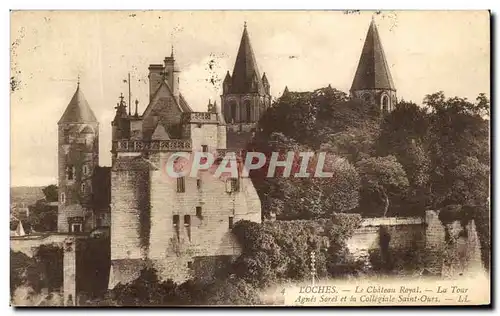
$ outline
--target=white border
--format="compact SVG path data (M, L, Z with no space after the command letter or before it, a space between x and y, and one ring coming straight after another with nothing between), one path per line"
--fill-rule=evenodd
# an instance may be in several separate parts
M301 1L286 1L273 3L263 0L255 0L246 2L225 0L197 1L184 0L180 1L136 1L124 0L120 1L88 0L84 2L56 1L20 1L6 0L1 2L1 27L0 31L3 48L0 52L3 62L0 64L4 75L0 77L2 83L1 100L5 110L0 112L2 144L10 144L10 127L9 123L10 113L10 82L10 62L10 20L9 9L20 10L41 9L104 10L138 10L163 9L186 10L200 9L204 10L227 9L241 10L246 9L259 10L285 9L302 10L363 9L367 10L375 8L381 10L387 9L396 10L429 10L454 10L491 9L493 13L500 13L499 1L476 0L472 1L453 1L445 2L422 0L418 1L363 1L345 0L332 2L315 0ZM15 310L9 306L9 284L8 255L9 247L6 228L8 221L10 175L10 145L8 150L3 150L0 156L2 174L0 200L3 207L5 233L4 242L0 243L5 259L1 261L2 284L0 296L3 302L0 308L0 315L9 315L14 314ZM363 310L328 309L324 310L315 310L315 313L333 314L364 313L368 312L387 313L386 309L374 310ZM310 312L310 310L290 309L278 311L274 309L265 310L259 309L253 313L266 314L288 314L292 312ZM185 313L229 312L231 313L250 312L250 310L216 310L204 309L183 311ZM154 311L146 310L118 310L119 314L127 315ZM112 310L93 310L94 315L107 315ZM56 311L68 315L87 311L87 310ZM425 314L437 314L447 311L441 310L435 311L425 310ZM161 310L160 313L179 313L179 310ZM492 104L497 105L496 94L492 92ZM417 309L413 311L403 311L407 313L416 313L424 311ZM53 313L53 310L39 310L35 312ZM495 227L497 227L500 215L496 214ZM496 32L494 41L498 43L498 32ZM498 57L498 51L495 51L495 57ZM500 189L494 188L496 194ZM402 310L391 310L400 313ZM498 290L494 298L498 298ZM497 82L494 88L499 88ZM491 213L497 213L495 208ZM497 128L493 131L496 135ZM496 140L496 146L500 140ZM471 313L477 312L471 309Z

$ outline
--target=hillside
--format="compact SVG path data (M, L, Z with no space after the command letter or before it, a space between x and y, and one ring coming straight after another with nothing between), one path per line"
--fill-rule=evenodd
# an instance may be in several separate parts
M21 203L32 204L38 200L44 198L44 195L42 191L44 187L41 186L37 187L11 187L10 192L11 199L11 203Z

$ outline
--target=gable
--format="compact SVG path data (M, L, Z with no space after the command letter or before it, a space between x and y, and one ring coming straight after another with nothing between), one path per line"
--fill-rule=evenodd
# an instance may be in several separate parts
M152 140L169 140L170 138L170 137L164 126L161 122L158 122L158 123L151 137Z

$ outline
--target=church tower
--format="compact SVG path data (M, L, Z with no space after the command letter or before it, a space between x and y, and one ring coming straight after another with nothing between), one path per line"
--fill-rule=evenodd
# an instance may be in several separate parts
M397 102L396 95L396 91L385 55L377 28L373 18L368 30L357 69L354 78L350 91L351 97L360 99L367 103L375 106L380 109L383 114L393 110Z
M77 89L58 123L58 186L59 190L58 209L58 231L77 233L92 230L93 211L92 206L92 181L94 172L98 166L99 150L98 142L99 130L99 124L93 112L83 94L78 83Z
M265 111L271 105L270 86L267 76L264 72L261 77L257 64L254 52L251 45L246 23L245 23L243 32L232 75L228 71L223 82L223 93L221 97L222 102L221 106L228 133L227 138L229 149L242 149L250 139L258 121Z

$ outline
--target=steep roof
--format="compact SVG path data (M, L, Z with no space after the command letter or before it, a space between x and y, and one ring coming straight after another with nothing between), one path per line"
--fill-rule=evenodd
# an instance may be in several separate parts
M79 84L73 96L61 118L57 124L68 123L96 123L98 122L91 108L85 98L81 90Z
M365 41L360 58L357 70L355 74L351 89L350 91L370 89L385 89L396 90L394 85L385 55L377 28L374 21L372 19Z
M252 92L252 81L255 81L257 85L257 91L262 91L262 81L257 65L256 60L250 41L246 25L245 25L242 36L233 72L232 78L231 93L247 93Z

